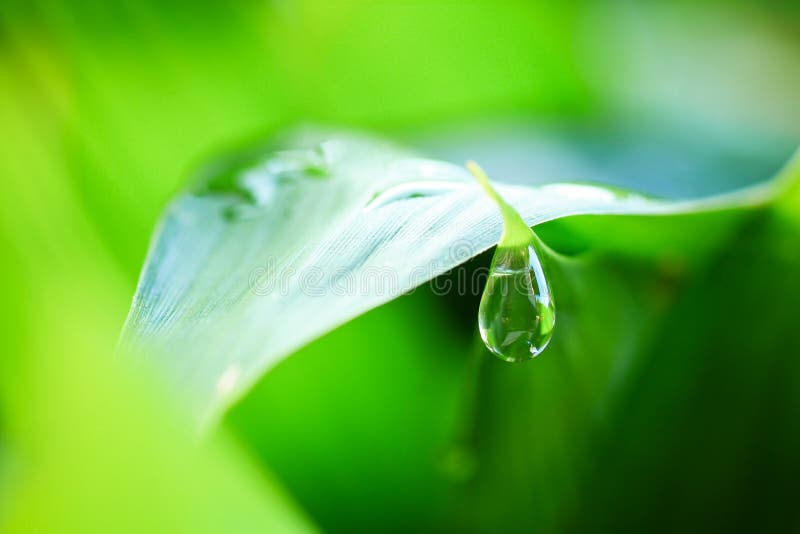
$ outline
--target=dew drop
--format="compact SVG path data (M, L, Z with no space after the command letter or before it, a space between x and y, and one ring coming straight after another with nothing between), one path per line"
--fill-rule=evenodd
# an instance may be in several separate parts
M463 183L427 180L419 180L421 181L408 182L395 185L385 190L375 194L369 202L363 207L364 211L370 211L393 203L399 201L408 199L429 197L448 193L463 187Z
M486 285L479 306L478 321L481 338L488 349L501 359L510 362L522 362L533 358L543 351L551 339L555 323L555 307L548 281L542 264L539 240L514 208L504 201L490 183L484 172L475 163L471 162L467 166L487 193L497 204L503 216L503 233L494 255Z
M340 150L339 146L333 139L307 149L276 151L267 156L246 154L219 163L205 170L200 177L194 191L195 195L223 197L226 201L220 208L221 215L228 223L256 219L279 206L292 206L291 197L297 196L299 190L315 182L322 182L330 178Z
M555 308L542 265L534 245L530 242L527 246L509 247L497 247L479 309L479 328L481 336L487 348L500 358L510 362L521 362L533 358L542 352L550 341L555 323Z
M459 190L469 183L469 176L463 168L452 164L419 158L407 158L392 162L388 169L389 178L392 185L381 191L375 193L363 209L369 211L403 200L436 196Z

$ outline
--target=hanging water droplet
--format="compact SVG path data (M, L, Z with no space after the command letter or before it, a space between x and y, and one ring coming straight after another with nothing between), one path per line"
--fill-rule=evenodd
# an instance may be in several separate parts
M510 362L520 362L533 358L542 352L550 341L555 323L555 310L554 303L541 260L538 239L514 208L507 204L494 189L483 171L471 161L467 166L484 188L486 192L497 204L503 216L504 229L493 259L479 309L479 330L486 347L500 358Z
M555 321L555 308L540 259L532 242L528 245L510 248L500 247L496 250L479 309L479 327L481 336L487 347L500 358L510 362L524 361L539 355L550 341Z

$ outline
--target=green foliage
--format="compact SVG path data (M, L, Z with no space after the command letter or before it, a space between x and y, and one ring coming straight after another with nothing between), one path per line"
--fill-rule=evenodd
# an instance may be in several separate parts
M0 290L0 528L4 531L133 531L308 530L307 514L324 530L488 530L492 531L797 530L798 370L794 310L800 294L797 284L800 199L796 182L786 193L763 186L798 140L796 8L743 2L577 3L555 6L539 2L359 2L103 3L8 0L0 13ZM657 196L671 208L714 196L714 204L667 215L582 215L554 219L522 201L519 208L548 245L566 256L552 275L560 315L552 344L534 363L511 367L487 358L475 336L476 300L418 290L329 329L381 302L353 309L323 327L309 310L293 344L264 349L281 357L320 336L275 366L210 430L199 437L177 396L169 355L123 366L112 356L155 225L194 167L273 136L279 125L310 121L376 130L434 158L459 164L475 158L512 191L538 193L544 182L593 181ZM334 230L319 220L299 241ZM484 127L496 116L514 117L514 127ZM483 254L467 264L470 273L489 264ZM499 234L499 226L484 236L483 249ZM256 161L274 148L255 147Z
M766 202L783 187L781 178L747 189L689 201L667 201L598 186L557 183L534 186L501 186L501 190L521 214L504 204L503 219L462 167L445 162L417 158L385 142L351 134L306 129L279 137L277 152L268 151L259 158L234 158L233 170L212 164L209 176L173 202L162 220L143 271L123 337L126 345L157 362L175 396L186 400L189 410L203 425L213 420L283 357L335 327L430 280L496 244L505 218L514 217L513 239L533 237L527 226L569 215L641 215L662 216L721 211Z

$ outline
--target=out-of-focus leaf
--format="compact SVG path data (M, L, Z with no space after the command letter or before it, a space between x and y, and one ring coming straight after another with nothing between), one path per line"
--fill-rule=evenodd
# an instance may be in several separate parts
M104 322L97 310L88 310L78 304L70 306L73 322L64 327L53 326L48 339L41 339L37 351L26 353L23 383L8 420L8 450L0 449L2 472L0 528L3 532L214 532L233 530L239 532L308 532L316 529L270 474L259 470L222 433L201 442L179 414L165 408L170 402L159 394L145 374L107 358L106 346L87 338L85 331ZM82 330L69 329L72 324L86 325ZM57 292L62 296L71 294L68 289Z

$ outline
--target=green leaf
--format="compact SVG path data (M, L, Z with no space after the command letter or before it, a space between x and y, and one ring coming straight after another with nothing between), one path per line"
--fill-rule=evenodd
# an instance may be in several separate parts
M63 289L54 302L70 302L70 322L60 320L64 304L51 307L51 329L35 349L24 352L17 378L22 383L12 411L4 412L3 431L9 431L0 460L1 531L10 533L39 532L142 532L166 530L180 532L219 532L231 529L240 532L313 532L314 526L271 474L258 468L223 431L200 441L181 415L168 408L170 401L153 384L151 375L109 358L107 343L90 334L91 328L104 325L103 310L69 299L71 289Z
M148 355L155 355L171 387L181 395L199 421L206 424L214 420L277 362L319 336L449 270L497 243L503 225L495 207L460 165L423 158L382 140L352 133L302 130L277 139L273 145L209 168L195 186L177 198L168 209L154 239L123 335L123 343ZM607 186L572 183L548 183L536 185L497 184L498 190L531 226L571 215L658 216L717 212L767 203L784 185L780 179L708 196L679 200L647 196Z

